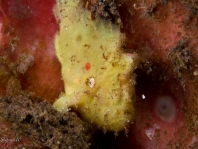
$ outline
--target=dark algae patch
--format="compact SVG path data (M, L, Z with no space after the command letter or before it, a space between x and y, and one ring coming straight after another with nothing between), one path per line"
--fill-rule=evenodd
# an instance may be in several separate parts
M114 23L117 24L121 24L120 14L119 13L117 8L117 4L113 1L115 0L91 0L90 8L94 18L100 18L105 20L109 20Z
M50 104L44 101L40 101L40 99L29 93L22 92L20 95L13 97L12 96L4 97L0 100L0 109L1 109L0 113L7 121L7 122L11 124L12 128L11 128L13 132L17 132L18 135L27 138L32 142L22 147L28 148L32 147L33 148L41 148L64 149L86 149L90 147L89 141L90 137L89 131L90 127L89 125L81 120L77 116L74 112L62 113L57 112Z
M170 60L172 61L173 67L174 70L177 75L180 82L184 89L185 89L185 86L183 81L184 81L182 77L182 75L184 71L184 70L188 70L188 72L191 68L190 64L191 64L190 60L192 59L192 55L189 48L186 47L188 40L189 39L185 38L183 39L177 43L178 44L174 47L169 56Z
M191 8L189 10L196 14L198 14L198 0L181 0L181 2L189 6Z

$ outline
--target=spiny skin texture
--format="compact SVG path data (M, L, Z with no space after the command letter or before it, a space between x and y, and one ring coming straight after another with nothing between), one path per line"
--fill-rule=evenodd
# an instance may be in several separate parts
M54 106L59 112L68 112L68 108L75 108L86 120L95 124L102 129L117 132L122 130L128 126L133 121L134 115L133 101L134 95L134 81L132 75L134 69L135 63L132 57L121 52L122 36L120 32L119 26L113 24L109 21L103 21L98 19L92 20L91 17L91 12L82 7L82 2L78 2L73 0L59 2L55 8L55 13L57 16L57 21L60 22L60 32L57 33L55 40L56 53L62 67L62 76L65 87L65 93L62 93L59 98L55 101Z

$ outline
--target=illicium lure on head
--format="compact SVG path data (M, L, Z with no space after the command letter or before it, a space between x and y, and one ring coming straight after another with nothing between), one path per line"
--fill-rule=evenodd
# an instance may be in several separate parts
M56 54L62 66L62 76L65 87L65 93L61 94L59 99L54 103L54 107L59 111L65 112L69 110L69 108L73 108L79 112L85 119L97 125L98 127L113 131L119 131L127 127L133 119L134 115L133 100L134 94L134 81L131 76L131 74L135 66L132 56L122 53L121 48L121 43L123 36L120 32L119 26L117 26L108 21L98 19L92 20L90 12L84 8L82 6L81 2L74 0L63 1L57 0L57 4L54 10L55 15L60 26L60 32L56 34L55 42Z

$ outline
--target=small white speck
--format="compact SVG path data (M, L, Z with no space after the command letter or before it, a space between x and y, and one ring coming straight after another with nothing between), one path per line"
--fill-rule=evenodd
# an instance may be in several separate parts
M142 99L145 99L146 97L143 93L142 95Z
M70 109L72 108L67 108L66 112L67 110L67 112L72 110Z
M94 78L90 78L88 82L89 87L92 88L94 87L95 83L95 79Z

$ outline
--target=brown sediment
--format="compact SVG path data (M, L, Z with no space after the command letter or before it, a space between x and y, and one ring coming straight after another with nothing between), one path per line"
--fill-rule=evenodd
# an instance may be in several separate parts
M195 14L198 14L198 0L181 0L182 3L187 5L188 7L189 5L189 11Z
M197 69L197 64L198 60L195 56L195 58L193 58L193 63L192 65L193 67L191 71L190 70L186 80L187 84L186 83L187 88L186 86L187 89L184 102L183 104L183 108L185 119L188 129L192 134L193 135L198 135L198 99L198 93L197 95L198 86Z
M91 128L89 125L78 118L76 114L73 112L64 113L64 114L57 112L50 104L45 101L40 101L42 100L29 93L23 92L19 95L14 97L10 96L3 97L0 101L0 114L7 122L11 124L12 128L12 132L17 132L18 135L30 139L30 143L23 147L44 147L64 149L69 148L78 149L82 148L84 149L89 148L90 144L89 143L90 136L90 132L87 131Z
M121 25L121 21L119 12L118 11L116 3L115 4L114 0L91 0L90 5L90 9L94 18L98 18L111 21L112 22L116 24Z
M18 74L15 68L15 65L10 63L6 56L2 56L1 58L0 56L0 91L1 89L0 94L1 96L5 96L7 93L8 95L10 90L7 88L10 88L12 85L11 85L13 82L18 76L17 74ZM10 84L11 86L9 87L8 84ZM15 94L14 92L13 94ZM9 82L11 83L8 83Z
M171 51L169 55L169 57L172 63L174 71L180 82L184 89L185 89L185 85L183 77L182 78L183 72L184 70L188 70L188 73L191 68L192 70L191 66L191 62L192 56L191 49L188 47L187 46L188 38L183 38L183 39L179 41Z
M188 10L189 12L197 15L198 13L198 0L180 0L182 4L186 5L188 8ZM164 4L165 5L167 5L169 1L172 2L170 1L174 1L172 0L156 0L156 2L160 2Z
M135 5L134 4L134 9L136 10L143 9L144 11L142 17L149 17L156 18L160 18L161 16L159 13L159 12L161 8L159 7L163 7L167 5L168 4L168 0L156 0L152 2L146 1L145 2L145 6L141 7L139 7Z
M20 94L21 90L20 79L20 73L25 73L25 72L33 63L34 58L33 57L28 55L22 54L19 61L15 63L10 62L10 61L7 56L3 55L5 56L0 57L0 83L1 87L0 88L4 91L0 94L3 95L10 95L14 96Z

